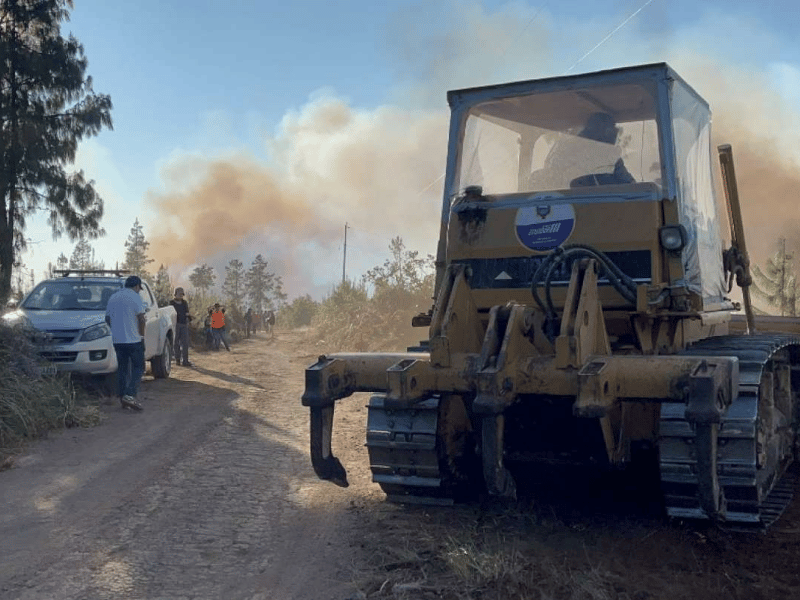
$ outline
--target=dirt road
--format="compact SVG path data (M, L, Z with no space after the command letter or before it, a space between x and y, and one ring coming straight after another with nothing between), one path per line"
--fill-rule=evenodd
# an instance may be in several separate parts
M307 454L308 411L300 406L304 367L314 359L296 354L289 333L272 342L262 335L234 346L232 352L193 354L194 368L174 367L171 379L154 380L146 374L140 394L145 410L141 414L122 410L116 404L103 407L105 422L96 428L61 432L33 445L11 470L0 473L0 597L20 599L93 598L233 598L296 599L345 598L352 592L348 572L348 530L354 518L349 490L321 484L314 476Z
M115 405L103 406L104 422L96 428L60 432L32 445L9 470L0 473L0 598L17 600L96 599L245 599L249 600L464 599L559 598L601 600L725 598L770 599L800 597L800 498L767 535L732 534L710 527L667 522L659 515L598 488L586 488L556 501L535 497L510 508L486 504L449 507L396 506L386 503L380 489L370 482L364 439L366 396L338 404L333 449L347 468L351 485L347 490L315 479L308 457L308 411L300 405L304 370L325 348L312 348L297 334L279 332L273 341L260 335L233 346L233 352L194 353L195 368L174 367L170 380L144 379L142 390L143 413L126 412Z

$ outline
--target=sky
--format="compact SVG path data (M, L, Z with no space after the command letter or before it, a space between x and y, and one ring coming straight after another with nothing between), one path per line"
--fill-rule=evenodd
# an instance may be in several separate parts
M137 218L150 245L153 271L165 264L175 285L186 285L192 269L203 263L214 266L220 280L230 259L240 259L247 267L259 253L282 279L290 300L305 293L321 300L345 276L354 280L389 257L390 239L400 236L408 249L434 255L438 237L448 120L446 90L655 62L669 62L712 106L716 141L733 143L750 249L757 261L768 255L781 235L800 251L800 61L800 9L795 0L608 0L515 1L485 0L292 0L138 0L134 2L75 0L70 20L62 25L62 34L72 33L84 45L95 92L111 95L113 128L81 143L75 166L94 182L105 203L104 236L90 243L107 267L124 260L124 244ZM75 244L64 237L55 242L44 220L32 219L27 229L28 249L22 257L27 278L40 279L60 253L70 256Z

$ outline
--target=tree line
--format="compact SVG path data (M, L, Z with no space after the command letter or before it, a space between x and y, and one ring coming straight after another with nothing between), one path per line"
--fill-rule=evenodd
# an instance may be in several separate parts
M219 279L216 270L206 263L196 266L188 277L191 289L187 290L190 298L200 306L208 303L221 302L232 308L237 313L243 313L247 307L259 312L270 309L277 310L286 304L287 296L284 291L282 277L269 269L269 264L262 254L258 254L247 269L241 260L233 259L225 267L224 275L218 290L217 283ZM76 244L69 258L63 252L54 263L48 263L48 276L52 278L57 270L119 270L139 276L149 284L155 294L159 305L166 305L174 295L175 286L169 274L167 265L161 264L154 276L149 267L156 261L148 256L149 245L140 222L136 219L125 242L125 254L122 264L106 265L103 260L96 258L95 252L88 240L80 239Z

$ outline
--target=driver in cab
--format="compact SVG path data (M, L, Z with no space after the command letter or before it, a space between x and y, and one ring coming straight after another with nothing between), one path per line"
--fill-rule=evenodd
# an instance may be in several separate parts
M613 117L606 112L597 112L590 115L581 131L576 135L565 134L555 143L544 161L544 168L531 174L532 189L562 189L589 186L626 184L636 182L623 163L620 149L616 144L619 133L619 129Z

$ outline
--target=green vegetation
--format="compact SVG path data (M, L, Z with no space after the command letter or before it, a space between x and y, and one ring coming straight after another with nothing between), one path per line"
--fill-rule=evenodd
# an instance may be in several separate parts
M410 325L412 316L431 309L434 279L433 257L420 258L417 252L406 250L401 237L390 240L390 257L383 264L368 271L358 284L345 281L335 287L329 296L320 303L311 321L318 344L330 351L341 350L365 351L385 350L397 351L418 343L427 332L423 330L414 330ZM368 292L370 286L373 291L372 296Z
M318 312L320 304L312 299L310 295L306 295L297 297L290 303L283 307L277 315L277 326L288 329L305 327L310 326L314 317Z
M86 270L95 269L105 269L103 261L96 259L94 250L88 241L82 238L77 243L69 260L68 267L72 269Z
M157 272L153 289L158 306L166 306L174 296L174 289L171 283L167 268L162 264Z
M245 274L243 262L237 259L232 259L225 268L225 279L222 285L222 291L226 298L228 304L234 306L242 306L245 292Z
M123 268L147 281L151 288L154 284L153 277L148 271L146 267L155 260L148 257L147 252L150 245L144 235L142 226L137 218L125 243L126 250Z
M286 296L282 289L283 284L281 277L268 270L268 262L259 253L252 263L250 268L245 274L245 291L250 306L256 311L279 308L286 300Z
M66 233L70 239L95 238L103 233L100 223L104 209L103 201L82 171L71 173L64 168L74 163L78 143L84 138L98 134L102 128L112 126L110 97L93 92L91 78L86 74L87 62L82 45L71 34L67 39L61 35L61 23L69 19L70 0L5 0L0 5L0 52L3 68L0 72L0 208L0 302L4 303L11 293L12 272L19 254L26 246L25 230L27 218L41 211L47 214L54 238Z
M335 286L327 297L318 303L306 293L287 304L281 277L270 271L263 255L258 255L247 271L240 260L232 260L227 267L221 298L212 292L217 277L213 268L205 263L195 268L190 278L194 293L186 295L194 320L190 328L193 347L198 351L205 347L204 321L209 306L217 301L226 305L230 339L237 342L243 335L245 310L248 305L256 310L277 309L278 326L284 328L310 327L310 342L329 350L401 350L420 341L426 332L412 329L410 325L412 315L430 310L433 284L433 257L422 258L415 252L407 251L401 238L396 237L389 244L390 257L381 265L370 270L357 282L345 281ZM98 411L85 391L73 386L69 377L44 375L31 335L0 325L0 448L12 448L53 428L90 424L98 420ZM147 257L148 244L137 219L127 243L126 266L140 275L153 279L144 269L152 260ZM62 254L55 263L59 267L86 267L84 260L94 264L94 252L83 238L76 246L70 261ZM160 265L153 286L159 305L165 305L173 298L174 288L165 265Z

